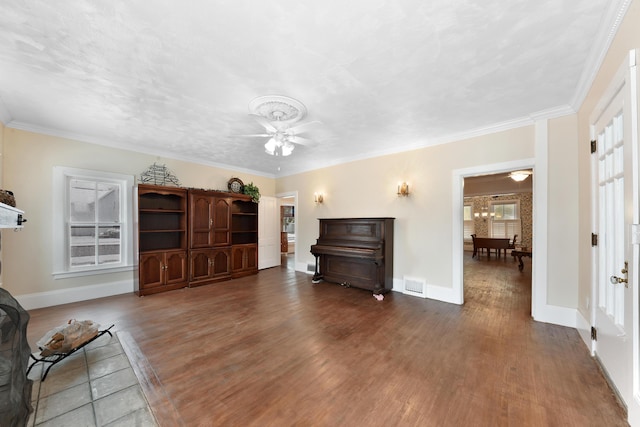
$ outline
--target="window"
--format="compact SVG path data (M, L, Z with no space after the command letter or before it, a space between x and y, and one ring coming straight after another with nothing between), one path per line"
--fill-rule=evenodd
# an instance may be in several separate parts
M466 241L472 241L471 235L475 233L475 225L473 213L473 208L471 204L464 204L463 221L463 239Z
M132 200L133 177L124 175L60 167L54 167L54 174L54 277L59 278L81 275L120 271L132 268L132 210L130 200Z
M492 203L491 208L491 212L495 220L512 220L519 219L519 205L517 201L515 202L510 201L505 203L496 202Z
M490 236L500 238L513 238L514 235L520 235L521 226L519 204L519 200L505 200L503 201L495 201L491 202L490 211L490 216L491 220L490 225Z

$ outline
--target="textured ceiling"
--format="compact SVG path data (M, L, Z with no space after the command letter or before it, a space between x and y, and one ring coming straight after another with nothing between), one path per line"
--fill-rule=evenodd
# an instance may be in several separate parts
M0 118L8 126L176 158L277 177L337 163L441 143L462 135L526 123L533 118L567 113L578 106L591 80L586 71L596 70L628 0L561 1L557 0L317 0L151 1L135 0L87 1L3 0L0 6ZM315 140L315 146L297 146L290 157L274 157L264 153L265 138L237 136L265 131L248 113L251 100L262 95L284 95L300 100L309 111L303 121L321 121L302 136Z

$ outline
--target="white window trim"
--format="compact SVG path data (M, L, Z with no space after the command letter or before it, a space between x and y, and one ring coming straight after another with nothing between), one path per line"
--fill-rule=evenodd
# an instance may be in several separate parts
M134 267L133 258L133 198L134 176L105 172L56 166L53 169L53 201L52 205L53 235L52 247L53 261L53 279L61 279L126 271L132 271ZM68 177L83 178L90 180L105 180L114 182L122 185L120 199L123 215L123 224L121 229L122 243L122 262L117 265L84 267L71 270L68 264L68 249L66 227L69 206L66 185Z

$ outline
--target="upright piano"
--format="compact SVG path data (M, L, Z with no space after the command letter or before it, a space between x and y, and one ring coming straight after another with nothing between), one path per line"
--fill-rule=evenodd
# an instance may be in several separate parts
M348 287L355 287L372 291L376 294L386 293L393 288L393 244L394 218L384 217L382 218L337 218L319 219L319 237L316 243L311 246L311 252L315 257L315 272L312 280L315 284L322 280L341 284Z

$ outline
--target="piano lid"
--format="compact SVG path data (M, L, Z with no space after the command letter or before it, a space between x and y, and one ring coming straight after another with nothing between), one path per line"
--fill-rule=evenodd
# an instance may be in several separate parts
M339 244L347 246L352 245L356 242L360 245L365 242L380 242L385 240L385 223L393 221L394 218L332 218L330 219L320 219L320 234L318 239L318 243L331 241L342 242Z

